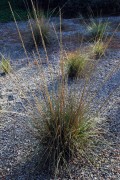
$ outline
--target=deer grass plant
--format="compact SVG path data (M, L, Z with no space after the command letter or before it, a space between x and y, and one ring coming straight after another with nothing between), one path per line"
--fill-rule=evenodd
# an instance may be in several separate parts
M90 117L88 115L86 112L86 108L84 102L82 98L78 99L78 96L73 95L72 93L67 92L66 93L67 89L61 89L64 87L62 87L58 94L54 94L51 99L51 105L48 100L39 110L39 105L38 107L38 111L41 112L39 118L35 119L34 120L34 126L37 130L37 133L43 146L43 149L40 161L45 165L49 165L50 169L51 170L59 169L61 165L66 165L68 161L77 156L81 157L81 158L87 155L87 151L93 146L95 145L94 143L97 139L98 141L98 136L102 136L100 134L100 129L98 129L97 124L100 124L99 123L98 119ZM63 91L65 91L64 95Z

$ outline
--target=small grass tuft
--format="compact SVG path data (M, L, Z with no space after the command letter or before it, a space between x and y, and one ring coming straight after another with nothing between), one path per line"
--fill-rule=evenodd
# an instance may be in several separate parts
M41 12L39 11L38 13L35 9L34 16L34 20L32 24L32 28L35 40L37 45L43 44L43 40L45 44L48 44L50 42L51 30L50 26L49 19L46 18L42 10ZM33 34L32 37L33 39Z
M84 77L85 75L86 66L88 61L88 56L84 54L81 54L81 53L77 51L78 52L74 52L67 55L66 62L67 60L66 64L68 76L69 77L71 78Z
M108 28L108 23L100 21L98 22L96 22L92 20L89 25L88 27L88 31L89 31L91 37L96 40L103 39L107 28Z
M6 75L8 73L11 71L11 67L10 62L8 59L2 58L2 60L0 66L4 73L5 71Z
M103 56L105 52L106 48L106 44L105 46L104 42L101 41L97 41L93 47L93 53L97 59L98 58L99 58Z

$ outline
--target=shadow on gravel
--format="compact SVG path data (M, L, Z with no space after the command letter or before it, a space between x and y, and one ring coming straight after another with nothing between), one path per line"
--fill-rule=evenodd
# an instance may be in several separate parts
M30 160L28 160L24 163L20 165L18 165L15 167L13 169L11 173L5 177L2 178L6 180L11 180L9 179L14 180L50 180L51 176L45 169L41 168L40 167L38 163L38 161L39 157L37 155Z

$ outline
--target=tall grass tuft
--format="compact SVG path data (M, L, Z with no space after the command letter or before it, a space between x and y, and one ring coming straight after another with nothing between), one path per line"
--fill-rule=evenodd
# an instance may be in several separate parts
M58 168L59 169L61 165L66 165L68 161L75 157L76 156L82 157L86 156L87 152L87 150L88 152L90 147L94 145L95 137L99 136L99 131L97 127L97 123L98 123L94 118L92 119L91 120L87 113L86 115L86 107L82 98L79 100L77 96L76 97L70 93L65 92L64 96L62 93L63 91L62 87L58 94L54 94L54 98L52 95L51 102L51 106L47 100L43 107L42 105L42 110L40 109L42 112L40 118L34 119L34 123L39 135L41 142L43 145L42 156L41 160L43 161L45 165L49 165L50 169L54 169ZM64 91L67 91L66 87ZM41 121L41 126L40 124Z

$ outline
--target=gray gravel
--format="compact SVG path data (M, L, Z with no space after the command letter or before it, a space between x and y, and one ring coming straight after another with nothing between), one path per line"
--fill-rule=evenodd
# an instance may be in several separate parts
M12 180L10 179L17 180L45 180L50 179L50 174L45 170L37 168L37 163L39 158L38 155L34 156L34 152L38 143L38 141L31 130L28 126L34 103L34 94L40 97L41 93L40 88L43 82L42 76L43 74L33 63L33 59L32 50L28 48L28 54L30 62L30 66L26 66L27 60L17 34L15 24L11 21L10 23L0 24L0 45L0 52L6 57L10 57L11 63L14 70L8 75L4 76L0 76L0 108L4 112L0 114L0 157L0 167L1 179ZM96 157L96 168L76 159L69 164L69 168L71 175L71 179L102 180L116 180L120 179L120 150L119 146L120 132L120 68L120 49L112 49L108 48L104 57L102 57L98 64L94 74L88 86L91 97L96 90L97 92L99 86L113 69L117 67L117 70L98 92L91 105L95 112L98 108L115 88L117 88L99 114L100 117L105 119L105 128L108 133L106 139L112 144L111 147L104 148L100 151L100 155L98 159ZM59 47L56 42L51 46L47 46L50 65L50 69L45 63L43 67L45 78L50 91L55 84L56 86L60 75L59 72ZM79 19L70 19L68 20L62 20L65 27L63 34L63 39L67 37L68 38L72 36L76 37L80 33L86 35L85 27L83 23L80 23ZM64 47L66 51L75 50L80 46L79 42L73 40L72 42L66 41L64 43ZM69 87L74 89L79 93L84 81L79 79L76 83L73 81L69 83ZM18 24L21 32L29 33L27 22L19 22ZM70 179L67 172L63 169L58 176L57 179ZM113 23L120 23L120 17L110 17L109 20ZM43 48L39 48L43 63L45 60L45 56ZM55 18L51 21L58 26L59 20ZM88 43L84 42L82 46L83 49L89 45ZM119 31L114 35L119 38L120 33ZM103 20L107 20L104 17Z

